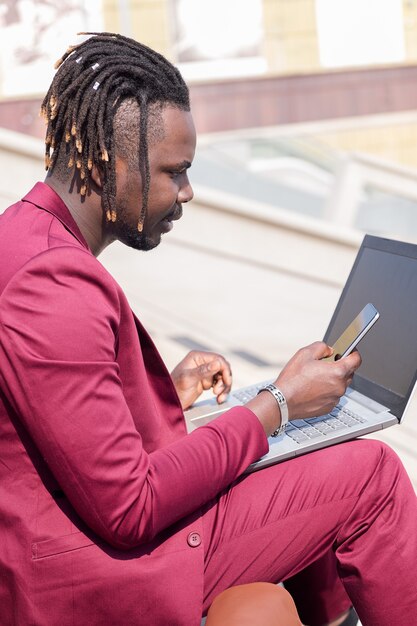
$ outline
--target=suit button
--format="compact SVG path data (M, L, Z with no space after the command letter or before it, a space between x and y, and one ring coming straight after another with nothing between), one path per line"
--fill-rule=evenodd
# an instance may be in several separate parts
M191 532L188 536L187 538L187 542L189 546L194 547L198 547L201 543L201 537L199 533L195 532Z

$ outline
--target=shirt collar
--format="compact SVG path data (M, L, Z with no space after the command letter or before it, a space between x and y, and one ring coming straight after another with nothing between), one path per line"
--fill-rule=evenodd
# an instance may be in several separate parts
M31 191L22 198L22 201L32 203L40 209L48 212L55 216L64 226L85 248L90 249L73 217L65 204L58 194L50 187L44 183L38 181Z

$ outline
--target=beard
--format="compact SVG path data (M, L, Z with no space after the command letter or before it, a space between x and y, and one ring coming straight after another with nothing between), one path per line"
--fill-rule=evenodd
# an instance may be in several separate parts
M117 230L118 235L117 237L119 241L132 248L138 250L149 251L158 246L161 240L156 241L150 237L143 231L139 232L136 227L132 227L122 222Z
M125 211L119 207L117 214L117 218L115 222L111 224L111 231L115 238L129 247L138 250L149 251L158 246L161 241L161 236L157 240L147 235L146 230L146 216L143 230L140 233L137 228L137 224L132 224L127 220Z

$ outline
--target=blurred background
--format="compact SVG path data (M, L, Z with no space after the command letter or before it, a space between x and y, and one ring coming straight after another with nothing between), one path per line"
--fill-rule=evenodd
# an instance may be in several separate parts
M417 243L417 0L147 0L0 0L0 212L43 177L43 121L38 117L40 103L53 75L53 65L69 45L76 43L78 31L115 31L139 40L165 55L180 68L190 87L192 109L199 137L196 157L190 175L196 196L181 220L156 250L142 255L114 243L99 258L123 286L136 313L146 324L170 367L193 346L222 352L231 360L237 386L272 377L298 347L323 336L365 232ZM417 485L414 457L417 427L389 429L390 442L400 451Z

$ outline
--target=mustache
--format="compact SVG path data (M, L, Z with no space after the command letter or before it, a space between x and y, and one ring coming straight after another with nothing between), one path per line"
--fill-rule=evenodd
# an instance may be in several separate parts
M181 218L183 213L182 205L180 204L176 204L172 211L163 219L173 221L177 220Z

